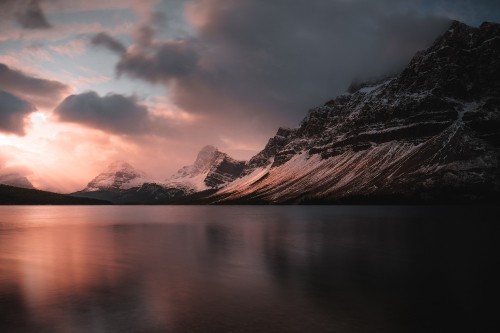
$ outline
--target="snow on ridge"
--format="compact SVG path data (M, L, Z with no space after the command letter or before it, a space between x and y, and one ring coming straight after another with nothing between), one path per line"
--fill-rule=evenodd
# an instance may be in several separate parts
M243 163L230 157L213 146L207 145L200 150L195 161L192 165L182 167L174 174L162 182L163 187L170 187L187 189L191 192L197 192L215 188L220 188L234 179L229 175L227 170L218 168L224 163L225 167L232 164L237 165Z
M242 177L240 177L231 182L218 193L229 193L246 188L247 188L261 179L267 175L274 161L274 157L272 157L268 165L264 167L257 168L250 173Z
M105 171L101 173L88 183L87 187L83 190L86 192L93 192L103 190L126 190L132 188L141 186L145 183L153 183L154 181L144 172L135 168L130 164L124 161L116 161L107 166Z
M209 172L193 174L189 174L183 177L182 176L172 177L160 183L163 187L172 188L177 188L188 189L192 192L196 192L206 190L209 188L205 183L205 180Z

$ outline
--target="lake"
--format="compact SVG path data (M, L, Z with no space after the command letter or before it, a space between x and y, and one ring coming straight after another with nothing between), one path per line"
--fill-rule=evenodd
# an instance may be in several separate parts
M497 207L311 206L4 206L0 210L0 332L341 332L497 332L499 323L497 294L499 254Z

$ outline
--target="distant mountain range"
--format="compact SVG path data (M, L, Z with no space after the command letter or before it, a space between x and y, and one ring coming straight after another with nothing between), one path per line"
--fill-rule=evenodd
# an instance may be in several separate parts
M164 180L154 181L143 172L134 168L129 164L124 162L114 163L90 182L82 191L72 193L73 196L103 199L122 204L131 203L167 203L174 199L186 197L204 191L222 188L236 179L240 176L246 165L245 161L238 161L233 159L213 146L207 146L202 148L193 164L189 166L184 166L173 175Z
M237 161L212 146L206 146L199 153L193 165L184 167L167 179L155 181L125 162L115 163L89 183L87 187L72 196L110 200L117 203L165 204L171 203L242 204L393 203L498 203L500 198L500 24L484 23L477 29L456 21L427 50L417 53L401 74L352 85L347 92L322 106L312 109L297 128L280 128L264 149L248 161Z
M0 174L0 184L29 189L34 189L34 187L31 182L27 179L28 178L17 173L8 173L6 174Z

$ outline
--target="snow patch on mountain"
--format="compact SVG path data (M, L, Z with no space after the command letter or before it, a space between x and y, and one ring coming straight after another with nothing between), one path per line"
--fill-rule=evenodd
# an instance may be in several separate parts
M87 186L83 191L88 192L100 191L105 190L110 191L125 190L140 186L146 183L153 182L144 172L136 169L128 163L123 161L117 161L109 165L106 170L89 182Z
M237 178L241 173L244 167L245 162L234 160L226 154L221 152L214 146L209 145L202 148L197 157L193 165L183 167L175 174L165 180L162 185L169 188L182 188L186 189L191 193L202 191L209 189L220 188Z
M224 158L218 152L216 147L208 145L201 149L193 165L185 166L178 170L177 173L168 178L163 182L163 186L168 187L183 187L189 189L190 192L196 192L205 190L209 188L205 182L206 179L213 165L217 163L219 159Z
M255 168L252 172L237 179L230 183L224 188L219 192L223 194L225 193L229 193L247 188L266 177L268 175L272 165L272 159L266 167Z

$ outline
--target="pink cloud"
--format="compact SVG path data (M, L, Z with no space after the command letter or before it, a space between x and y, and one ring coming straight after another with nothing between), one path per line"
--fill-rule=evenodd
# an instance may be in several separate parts
M33 60L40 61L50 62L54 62L54 59L50 53L46 50L40 47L36 46L30 46L26 48L21 52L24 58L29 58Z
M43 30L35 30L27 32L19 30L16 26L12 25L5 26L0 37L0 42L5 41L19 40L28 41L38 41L43 42L58 41L77 34L94 34L104 30L114 34L119 33L125 34L130 33L134 30L134 24L130 22L121 23L111 26L105 26L101 23L97 22L83 23L80 22L76 23L72 23L62 24L55 26L51 29Z
M86 41L82 39L76 39L64 44L53 45L49 46L49 49L61 55L63 55L71 57L78 55L80 55L84 53L86 49Z
M146 15L154 5L160 2L160 0L143 0L139 1L135 0L108 0L104 1L100 0L88 0L84 1L78 0L65 0L63 1L51 1L46 3L44 7L46 13L52 14L59 13L74 13L92 11L126 9L133 9L135 12Z

